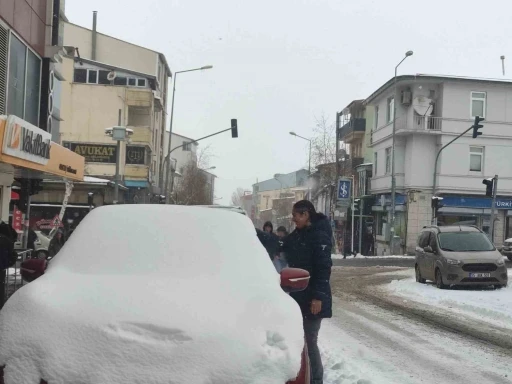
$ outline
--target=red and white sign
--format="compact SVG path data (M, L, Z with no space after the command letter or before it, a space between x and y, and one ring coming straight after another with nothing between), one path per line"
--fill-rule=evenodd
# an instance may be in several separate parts
M46 219L37 221L36 224L39 229L45 229L62 228L63 224L61 220L59 219L59 215L56 215L53 219L47 220Z
M22 227L23 219L23 215L21 211L17 209L17 206L14 206L13 213L13 218L12 225L14 229L18 232L22 232L23 230L23 225Z

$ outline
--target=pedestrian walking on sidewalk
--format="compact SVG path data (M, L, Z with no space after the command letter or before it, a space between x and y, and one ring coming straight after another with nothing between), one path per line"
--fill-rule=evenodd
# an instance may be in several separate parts
M326 229L330 227L328 218L321 213L317 213L312 202L305 200L294 203L292 215L297 228L286 238L283 247L289 267L305 269L310 272L310 282L305 291L289 293L300 306L303 316L303 324L311 367L312 384L323 384L323 366L317 343L322 319L332 317L332 300L330 282L330 278L332 263L331 255L332 243L332 232Z
M279 239L279 249L278 256L276 256L276 260L274 264L275 264L277 269L279 266L278 272L287 267L286 255L283 250L284 244L285 240L286 242L286 237L289 235L288 232L284 226L280 226L279 228L278 226L276 233Z

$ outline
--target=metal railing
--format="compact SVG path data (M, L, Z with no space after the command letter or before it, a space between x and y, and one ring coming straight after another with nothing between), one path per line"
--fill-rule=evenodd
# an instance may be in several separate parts
M21 263L26 260L31 258L31 254L32 250L17 250L18 258L14 266L10 268L5 271L6 274L5 279L4 286L0 288L4 290L4 294L5 302L18 289L25 285L20 272ZM0 308L2 307L3 303L0 303Z
M408 129L412 128L413 130L428 131L442 131L442 117L426 116L414 116L413 119L412 126Z

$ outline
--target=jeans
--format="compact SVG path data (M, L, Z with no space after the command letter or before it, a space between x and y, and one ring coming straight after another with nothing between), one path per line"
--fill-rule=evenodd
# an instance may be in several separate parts
M307 345L308 349L308 353L310 361L311 371L311 384L323 384L323 376L324 372L321 357L317 343L318 339L318 335L320 328L322 319L303 319L303 326Z

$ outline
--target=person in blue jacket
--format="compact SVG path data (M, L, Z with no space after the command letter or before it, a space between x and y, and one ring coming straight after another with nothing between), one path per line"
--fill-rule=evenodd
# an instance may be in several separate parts
M305 269L310 272L310 279L308 287L303 291L290 293L300 307L303 317L303 324L311 367L312 384L323 384L323 366L317 343L322 319L332 317L332 301L330 281L332 262L331 256L332 242L332 232L328 218L323 213L317 213L312 202L305 200L294 203L292 215L296 228L284 241L283 247L289 267Z

